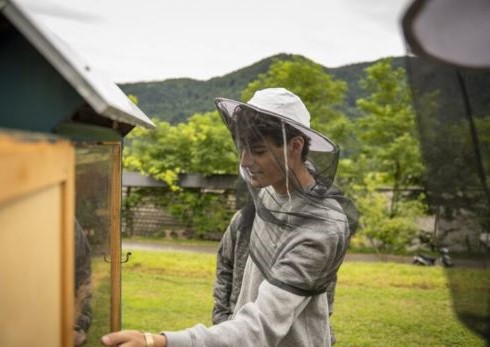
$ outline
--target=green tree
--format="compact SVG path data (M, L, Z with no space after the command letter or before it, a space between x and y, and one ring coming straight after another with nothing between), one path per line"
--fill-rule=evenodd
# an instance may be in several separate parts
M355 121L355 131L359 145L360 154L370 158L370 164L369 171L382 173L386 179L384 183L392 187L393 193L390 206L390 215L394 216L397 212L397 204L400 200L400 194L401 190L415 184L420 184L424 168L421 158L420 149L415 121L415 114L412 107L410 90L407 84L404 68L392 69L391 59L385 59L366 68L366 76L361 82L361 86L370 93L366 98L362 98L357 101L357 106L362 116Z
M420 184L424 170L418 141L414 114L404 69L393 69L390 59L384 59L365 69L366 77L359 83L368 93L368 97L357 100L357 106L361 116L355 121L354 128L355 137L358 144L356 152L347 160L342 161L340 167L345 174L344 179L351 194L355 196L361 213L362 236L368 238L371 244L381 252L397 251L403 248L414 236L417 231L415 216L423 214L424 207L422 195L415 197L402 193L413 185ZM381 193L381 187L388 188L388 192Z
M128 137L129 145L124 152L123 165L126 170L136 171L163 181L169 186L170 192L164 192L160 194L143 190L134 192L133 199L127 197L124 203L132 206L148 200L162 207L175 217L186 227L194 232L198 236L202 237L209 233L223 232L233 212L227 206L227 196L216 194L203 194L199 191L182 189L178 185L179 175L187 173L198 173L206 175L219 174L233 174L237 173L238 159L234 145L224 124L221 120L217 112L203 114L196 114L186 123L180 123L174 126L167 122L153 119L157 129L151 130L137 128ZM131 222L131 215L127 214L127 222Z
M124 169L138 171L144 174L166 182L173 191L178 189L177 183L179 175L185 173L200 173L205 175L218 174L227 174L236 173L238 160L234 145L225 126L216 111L204 114L196 114L186 123L180 123L174 126L164 120L152 119L157 128L151 130L136 128L128 137L130 144L125 151L123 161Z
M185 171L190 172L198 172L205 175L216 174L236 174L238 165L238 156L229 132L217 112L211 112L203 115L199 114L194 115L184 127L190 132L194 133L194 140L190 146L191 158L190 167Z

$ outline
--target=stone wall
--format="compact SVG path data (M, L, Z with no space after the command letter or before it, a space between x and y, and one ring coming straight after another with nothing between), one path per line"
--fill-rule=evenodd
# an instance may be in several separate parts
M151 236L160 235L169 238L175 236L182 237L184 233L184 229L175 218L166 213L163 209L150 203L145 203L131 209L131 211L124 211L124 217L122 220L122 233L126 236Z

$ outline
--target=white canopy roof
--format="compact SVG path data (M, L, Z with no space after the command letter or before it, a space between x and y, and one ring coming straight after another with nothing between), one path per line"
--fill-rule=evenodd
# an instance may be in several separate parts
M402 19L402 24L406 40L413 52L417 55L430 57L439 61L462 67L490 69L490 0L414 0L407 10Z

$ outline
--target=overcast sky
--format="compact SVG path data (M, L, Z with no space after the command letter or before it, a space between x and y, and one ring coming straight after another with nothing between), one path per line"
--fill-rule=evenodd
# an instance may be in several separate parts
M68 43L87 61L103 71L115 82L151 81L185 77L204 80L224 75L252 64L264 58L280 53L300 54L327 67L336 67L351 63L376 60L383 57L404 55L405 51L400 28L400 17L411 0L137 0L17 0L29 4L34 15Z

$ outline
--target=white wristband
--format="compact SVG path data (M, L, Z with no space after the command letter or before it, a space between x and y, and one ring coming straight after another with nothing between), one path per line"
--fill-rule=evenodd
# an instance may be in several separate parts
M152 333L144 332L144 336L146 344L146 347L155 347L155 345L154 338Z

